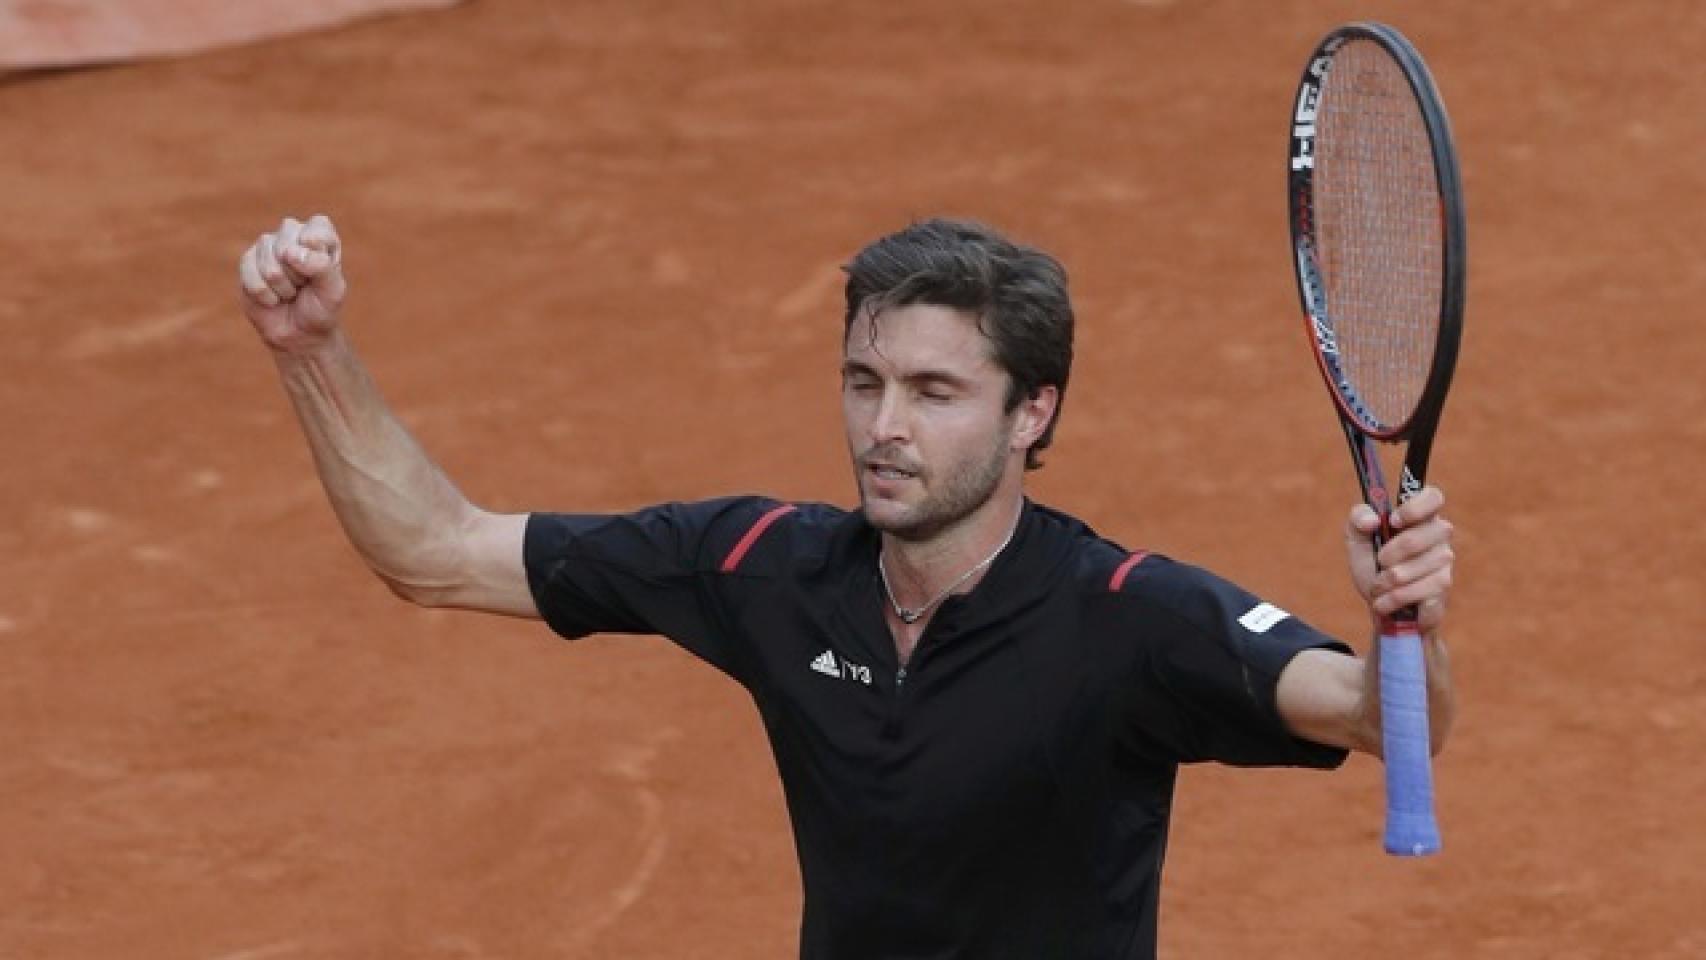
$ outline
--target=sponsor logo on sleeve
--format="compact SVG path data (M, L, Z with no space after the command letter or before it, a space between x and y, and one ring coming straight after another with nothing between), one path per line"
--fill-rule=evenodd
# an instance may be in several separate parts
M1253 633L1264 634L1274 626L1290 616L1288 612L1269 603L1263 601L1238 618L1238 622L1246 629Z

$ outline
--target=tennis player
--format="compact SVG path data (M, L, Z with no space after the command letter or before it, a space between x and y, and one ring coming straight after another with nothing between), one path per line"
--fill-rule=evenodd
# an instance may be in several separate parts
M976 224L937 220L915 224L867 245L847 264L841 402L859 509L748 496L656 506L625 514L487 512L465 498L391 413L347 339L339 315L347 287L333 223L286 219L240 258L241 306L273 356L333 507L352 542L380 578L408 601L542 619L565 638L605 632L665 635L742 685L754 700L775 754L793 826L804 886L802 958L1153 958L1160 875L1177 767L1190 762L1335 768L1352 749L1379 754L1381 717L1373 664L1283 609L1207 571L1158 555L1129 551L1024 494L1024 478L1050 443L1068 381L1074 320L1063 269L1054 259ZM1453 700L1440 631L1454 562L1441 491L1429 487L1401 508L1375 565L1373 511L1358 505L1343 527L1352 581L1371 618L1416 603L1427 642L1435 750L1452 724Z

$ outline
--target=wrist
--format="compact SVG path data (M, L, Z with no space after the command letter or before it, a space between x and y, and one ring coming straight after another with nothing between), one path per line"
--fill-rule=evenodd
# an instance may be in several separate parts
M285 375L306 369L321 368L342 363L348 359L352 348L340 327L333 327L324 331L300 334L282 343L268 343L267 347L275 365Z

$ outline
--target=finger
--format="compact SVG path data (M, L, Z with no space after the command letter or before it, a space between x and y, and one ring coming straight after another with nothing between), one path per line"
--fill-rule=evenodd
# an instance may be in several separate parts
M341 251L341 243L335 227L331 220L324 215L314 215L304 227L299 242L304 246L327 255L330 262L338 262Z
M1426 486L1393 510L1390 517L1390 523L1393 528L1407 528L1426 521L1439 514L1445 503L1444 493L1438 487Z
M1443 642L1440 638L1439 629L1444 621L1448 604L1446 598L1436 598L1419 603L1417 622L1420 629L1430 637L1428 657L1430 671L1434 670L1435 661L1443 654Z
M1372 577L1376 562L1376 552L1374 546L1374 536L1380 525L1378 515L1364 504L1350 513L1343 532L1345 547L1352 566L1353 579L1362 584Z
M1376 562L1373 537L1379 526L1379 516L1365 504L1359 504L1348 513L1343 533L1346 553L1351 580L1360 596L1371 597L1372 583L1378 571Z
M307 279L299 270L299 259L294 252L299 249L299 237L305 227L301 222L293 218L285 217L274 234L274 252L287 279L298 289L306 285Z
M1440 627L1443 623L1449 602L1442 600L1421 603L1418 612L1418 624L1424 633L1426 648L1427 668L1430 675L1448 676L1449 664L1449 651Z
M1420 579L1384 592L1377 592L1373 599L1373 609L1379 614L1388 615L1401 608L1428 603L1444 604L1452 583L1452 571L1449 566L1435 571Z
M1383 545L1378 554L1379 561L1384 568L1398 566L1451 543L1454 531L1453 525L1445 519L1437 517L1402 532Z
M295 299L298 288L296 284L292 283L278 259L274 234L266 234L258 242L256 248L256 258L260 276L282 302L289 302Z
M281 220L278 228L274 233L277 246L281 248L287 247L297 242L298 238L304 227L302 222L290 217L286 217Z
M1428 614L1427 627L1437 627L1443 618L1447 595L1423 592L1419 587L1415 590L1397 591L1376 597L1370 606L1377 616L1390 616L1403 609L1413 607L1422 610L1435 611Z
M1347 519L1347 536L1353 537L1357 539L1366 539L1380 529L1380 519L1378 513L1365 503L1359 503L1352 508Z
M347 289L341 265L342 247L338 232L329 217L315 214L306 224L299 238L299 245L309 252L297 258L297 266L315 279L316 290L332 305L342 301Z
M305 283L323 275L336 263L332 254L299 243L288 249L283 258L286 264L303 278Z
M1455 557L1450 545L1441 545L1421 555L1402 562L1384 566L1373 584L1373 590L1377 593L1398 589L1407 584L1421 581L1443 570L1448 572L1454 564Z
M240 259L238 270L240 286L246 296L265 306L271 307L279 305L280 301L277 295L263 279L257 263L257 244L248 248Z

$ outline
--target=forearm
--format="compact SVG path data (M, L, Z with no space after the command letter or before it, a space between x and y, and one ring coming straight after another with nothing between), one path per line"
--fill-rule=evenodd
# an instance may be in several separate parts
M342 334L337 331L322 347L304 355L274 353L282 384L304 431L322 483L345 533L371 568L399 594L417 602L455 585L461 570L460 541L475 511L389 409L371 377Z
M1371 704L1366 683L1364 662L1359 658L1328 649L1310 649L1298 653L1281 673L1275 693L1278 711L1290 732L1297 737L1332 746L1379 755L1380 750L1379 710Z
M1280 675L1276 691L1276 702L1280 715L1294 736L1379 757L1383 755L1379 683L1378 639L1369 658L1360 658L1324 649L1307 650L1298 654ZM1431 751L1437 754L1443 747L1455 722L1456 705L1445 645L1437 630L1428 632L1423 639L1428 684L1428 703Z

